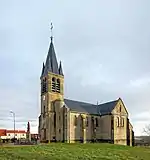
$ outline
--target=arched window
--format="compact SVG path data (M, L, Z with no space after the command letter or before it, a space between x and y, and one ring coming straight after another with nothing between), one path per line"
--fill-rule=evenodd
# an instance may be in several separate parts
M121 113L121 104L119 110Z
M46 107L44 105L43 110L43 117L45 117L46 113Z
M121 126L124 127L124 118L121 118Z
M60 79L57 79L56 84L56 92L60 93Z
M51 104L50 111L53 112L55 111L55 107L54 104L55 106L54 102L51 102Z
M98 118L95 118L96 122L96 127L98 127Z
M52 79L52 91L55 92L56 90L56 80L54 76Z
M119 127L119 117L117 117L117 127Z
M86 117L86 127L88 127L88 117Z
M115 118L111 117L111 128L114 129L114 119Z
M46 139L46 129L44 129L44 137L42 138Z
M54 113L54 128L56 128L56 113Z
M92 117L91 120L92 124L91 124L93 128L94 126L94 117Z
M74 126L77 126L77 116L74 116Z
M84 120L81 114L80 116L80 126L81 128L85 128L84 121Z

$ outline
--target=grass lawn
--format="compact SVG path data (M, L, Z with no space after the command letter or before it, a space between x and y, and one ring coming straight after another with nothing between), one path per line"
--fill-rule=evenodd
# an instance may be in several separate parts
M106 144L64 144L58 143L56 144L39 145L31 146L5 146L0 147L0 160L150 160L150 148L143 148L123 146L118 145Z

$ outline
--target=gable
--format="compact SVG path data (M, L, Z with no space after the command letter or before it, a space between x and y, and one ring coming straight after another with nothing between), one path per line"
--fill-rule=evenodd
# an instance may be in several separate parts
M112 111L112 114L119 114L128 116L128 112L122 100L121 101L120 97L114 108Z

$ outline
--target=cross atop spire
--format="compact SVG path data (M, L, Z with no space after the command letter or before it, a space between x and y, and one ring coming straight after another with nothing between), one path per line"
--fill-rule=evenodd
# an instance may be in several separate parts
M52 33L53 25L51 22L51 28L50 26L51 32L51 40L47 56L46 61L47 62L43 63L43 67L41 77L47 75L48 73L49 72L59 75L65 76L63 74L62 66L61 61L59 67L58 64L55 51L53 43L53 37Z
M51 29L50 27L51 31L51 35L50 39L51 37L51 43L53 39L53 34L52 29L53 31L53 25L51 21Z

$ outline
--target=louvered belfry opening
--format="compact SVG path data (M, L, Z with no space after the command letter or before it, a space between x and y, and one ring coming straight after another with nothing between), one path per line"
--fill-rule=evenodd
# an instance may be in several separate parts
M47 79L45 77L42 82L42 93L48 92L47 91Z
M56 90L56 80L54 76L52 79L52 91L55 92Z
M56 92L60 93L60 79L57 79L56 84Z

